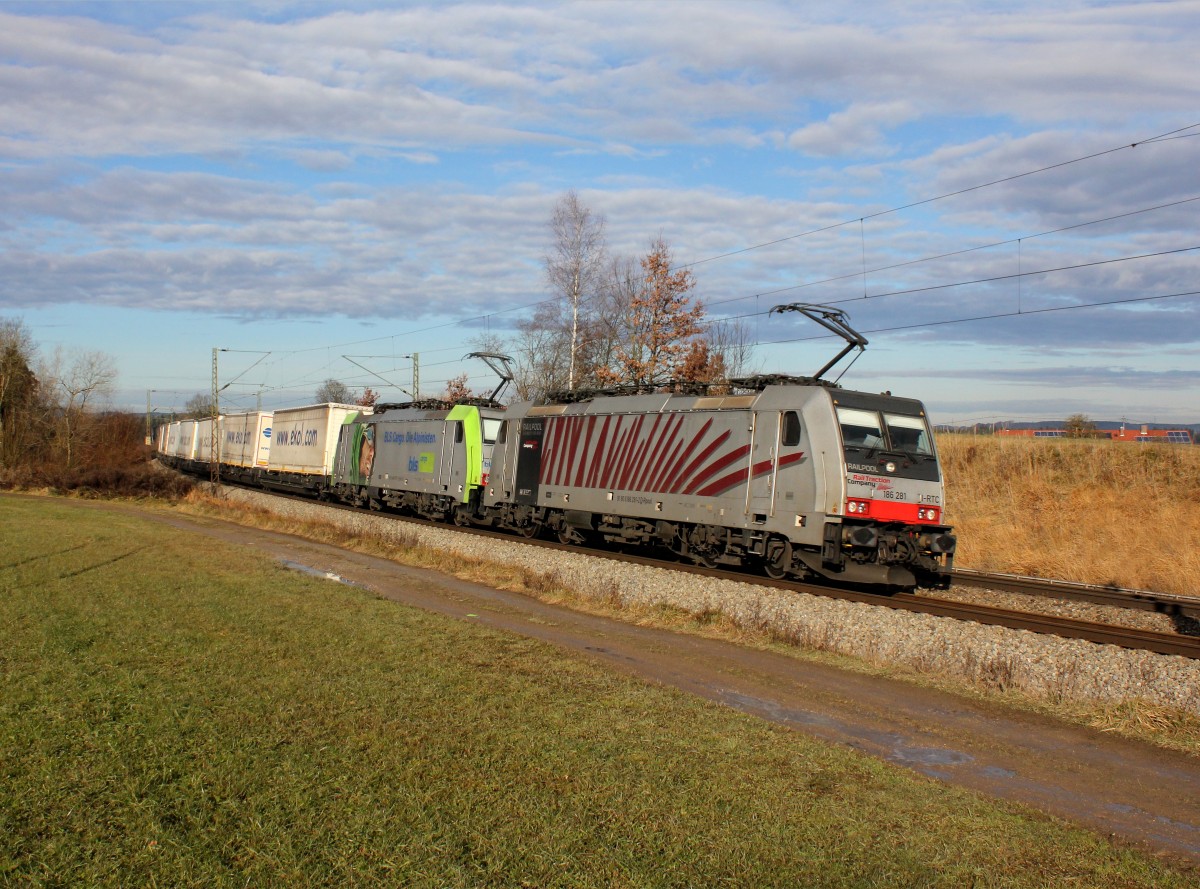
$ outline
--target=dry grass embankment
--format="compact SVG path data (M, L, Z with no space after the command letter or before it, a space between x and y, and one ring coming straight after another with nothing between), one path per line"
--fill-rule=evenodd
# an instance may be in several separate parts
M1134 445L1091 440L1039 439L1008 439L985 436L943 435L937 441L946 479L947 521L954 526L959 542L957 566L1192 595L1200 588L1200 447L1160 445Z

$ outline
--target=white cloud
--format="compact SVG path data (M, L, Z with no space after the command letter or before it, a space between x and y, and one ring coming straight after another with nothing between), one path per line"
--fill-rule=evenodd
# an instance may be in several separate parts
M17 156L139 154L157 151L213 151L291 139L380 143L433 152L452 146L528 143L729 142L751 147L783 128L792 148L820 155L887 152L889 136L900 124L958 116L998 115L1020 121L1089 120L1102 124L1200 104L1200 83L1181 75L1191 64L1191 45L1173 32L1198 16L1190 5L1111 7L1088 11L1033 7L1007 13L962 11L918 23L907 18L829 22L789 5L705 3L682 17L673 5L592 3L544 7L458 5L329 13L289 23L225 19L214 13L147 30L75 19L0 14L0 87L6 97L0 113L5 150Z
M884 132L914 119L919 115L911 102L904 100L883 103L857 104L829 116L826 120L810 124L791 134L787 140L787 147L820 156L887 154L890 150Z
M722 311L753 315L778 300L834 301L875 330L1186 290L1196 278L1195 253L1061 271L1052 268L1193 246L1197 203L1148 209L1192 196L1198 139L1190 135L1019 178L1010 177L1195 122L1200 94L1193 58L1200 4L1032 4L999 8L950 3L900 7L714 2L690 5L587 2L549 5L327 6L89 5L0 8L0 248L0 308L7 310L69 303L274 318L464 317L540 300L546 222L557 193L573 186L608 219L613 249L635 254L660 232L697 271L702 298ZM903 369L907 346L1002 343L1008 348L1156 350L1195 341L1197 301L1179 300L1132 309L1079 310L883 334ZM762 338L800 338L802 330L774 318ZM1047 235L1111 215L1122 219Z

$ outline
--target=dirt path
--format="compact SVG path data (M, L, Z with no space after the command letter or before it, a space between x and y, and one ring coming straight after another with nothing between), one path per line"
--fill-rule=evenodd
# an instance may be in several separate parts
M861 676L719 641L631 625L550 605L537 600L285 535L201 518L140 511L147 518L258 550L300 569L332 574L391 600L541 640L584 654L640 679L671 686L915 770L933 778L1029 805L1153 851L1200 864L1200 760L1028 714L991 707L951 695L877 677Z

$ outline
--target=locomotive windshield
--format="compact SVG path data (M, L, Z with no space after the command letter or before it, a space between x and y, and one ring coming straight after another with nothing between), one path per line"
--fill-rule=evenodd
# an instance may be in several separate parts
M883 414L892 448L910 454L920 456L934 456L932 441L923 418L893 414Z
M837 411L844 447L848 449L855 448L877 449L883 447L884 441L880 418L877 412L840 407Z
M916 457L932 457L934 453L932 439L925 422L922 417L872 411L839 406L837 413L845 450L898 451Z

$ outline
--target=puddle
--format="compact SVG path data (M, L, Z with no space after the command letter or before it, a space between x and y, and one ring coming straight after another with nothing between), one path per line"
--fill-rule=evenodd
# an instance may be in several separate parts
M987 766L980 769L980 774L985 777L1000 779L1011 779L1017 776L1017 772L998 766Z
M892 749L891 759L898 762L925 765L959 765L971 762L975 759L971 755L958 751L941 748L909 747L898 745Z
M335 582L354 587L362 588L362 585L348 580L333 572L323 571L295 561L282 558L281 563L286 569L295 570L310 576Z
M950 749L910 746L899 733L875 731L859 726L851 725L835 718L813 712L782 707L775 703L728 690L722 690L719 695L725 703L747 712L756 713L786 724L832 729L852 743L856 740L865 741L874 749L883 749L887 758L893 761L918 767L963 765L974 761L974 757L966 753Z

